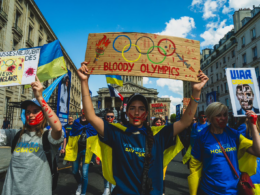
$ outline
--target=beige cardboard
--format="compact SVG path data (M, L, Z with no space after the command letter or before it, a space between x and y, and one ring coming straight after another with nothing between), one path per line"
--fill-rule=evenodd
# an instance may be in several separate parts
M160 117L160 115L163 116L168 116L168 111L169 109L166 103L160 102L156 103L154 103L150 104L150 117Z
M175 79L189 81L198 81L197 76L200 66L200 45L199 41L169 36L141 33L94 33L89 34L87 48L85 57L85 61L89 62L89 66L90 74L109 75L118 75L141 76ZM131 42L131 49L130 46L130 40Z

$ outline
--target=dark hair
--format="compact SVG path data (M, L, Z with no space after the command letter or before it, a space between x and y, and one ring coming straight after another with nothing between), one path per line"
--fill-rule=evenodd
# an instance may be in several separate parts
M106 111L105 116L109 113L115 114L114 113L111 109L110 109Z
M146 156L145 154L145 161L149 162L149 163L148 167L144 166L143 174L142 179L142 190L141 194L149 194L152 189L152 181L149 177L148 179L148 172L150 165L152 157L152 149L154 142L154 138L153 133L150 126L147 125L147 118L144 122L143 120L143 125L146 129L147 135L146 140L147 138L148 148L148 152ZM148 103L146 99L143 95L139 94L134 94L130 96L127 103L127 110L128 110L131 103L137 100L141 101L145 105L146 111L147 112L149 112L148 107Z
M204 111L200 111L198 114L199 118L201 115L205 115L205 112Z
M161 123L163 121L161 117L158 117L154 119L152 123L152 126L156 126L156 122L159 120L161 120Z

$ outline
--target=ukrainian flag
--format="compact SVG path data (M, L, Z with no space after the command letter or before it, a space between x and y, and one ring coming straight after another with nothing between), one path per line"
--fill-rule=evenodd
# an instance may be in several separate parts
M121 86L123 86L123 81L120 75L106 75L106 79L108 84L115 84Z
M60 44L58 40L56 40L52 42L36 48L41 48L39 62L37 72L37 76L41 82L43 82L50 79L58 77L67 73L67 69L62 51ZM25 87L28 88L29 84ZM24 49L26 48L22 49L20 50L26 50Z

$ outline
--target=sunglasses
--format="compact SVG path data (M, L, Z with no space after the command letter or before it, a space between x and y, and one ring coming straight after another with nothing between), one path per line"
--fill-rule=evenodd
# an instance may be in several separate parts
M107 119L112 118L114 118L114 116L107 116L106 115Z

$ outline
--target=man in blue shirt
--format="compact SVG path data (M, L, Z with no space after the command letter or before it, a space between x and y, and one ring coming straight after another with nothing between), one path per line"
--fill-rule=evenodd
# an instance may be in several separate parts
M10 127L10 120L9 122L5 116L3 123L2 128L3 129L9 129Z
M198 115L199 115L198 120L198 122L193 124L192 128L190 142L192 148L194 145L194 143L198 133L204 128L209 125L207 123L206 121L207 119L205 115L204 111L200 111Z

